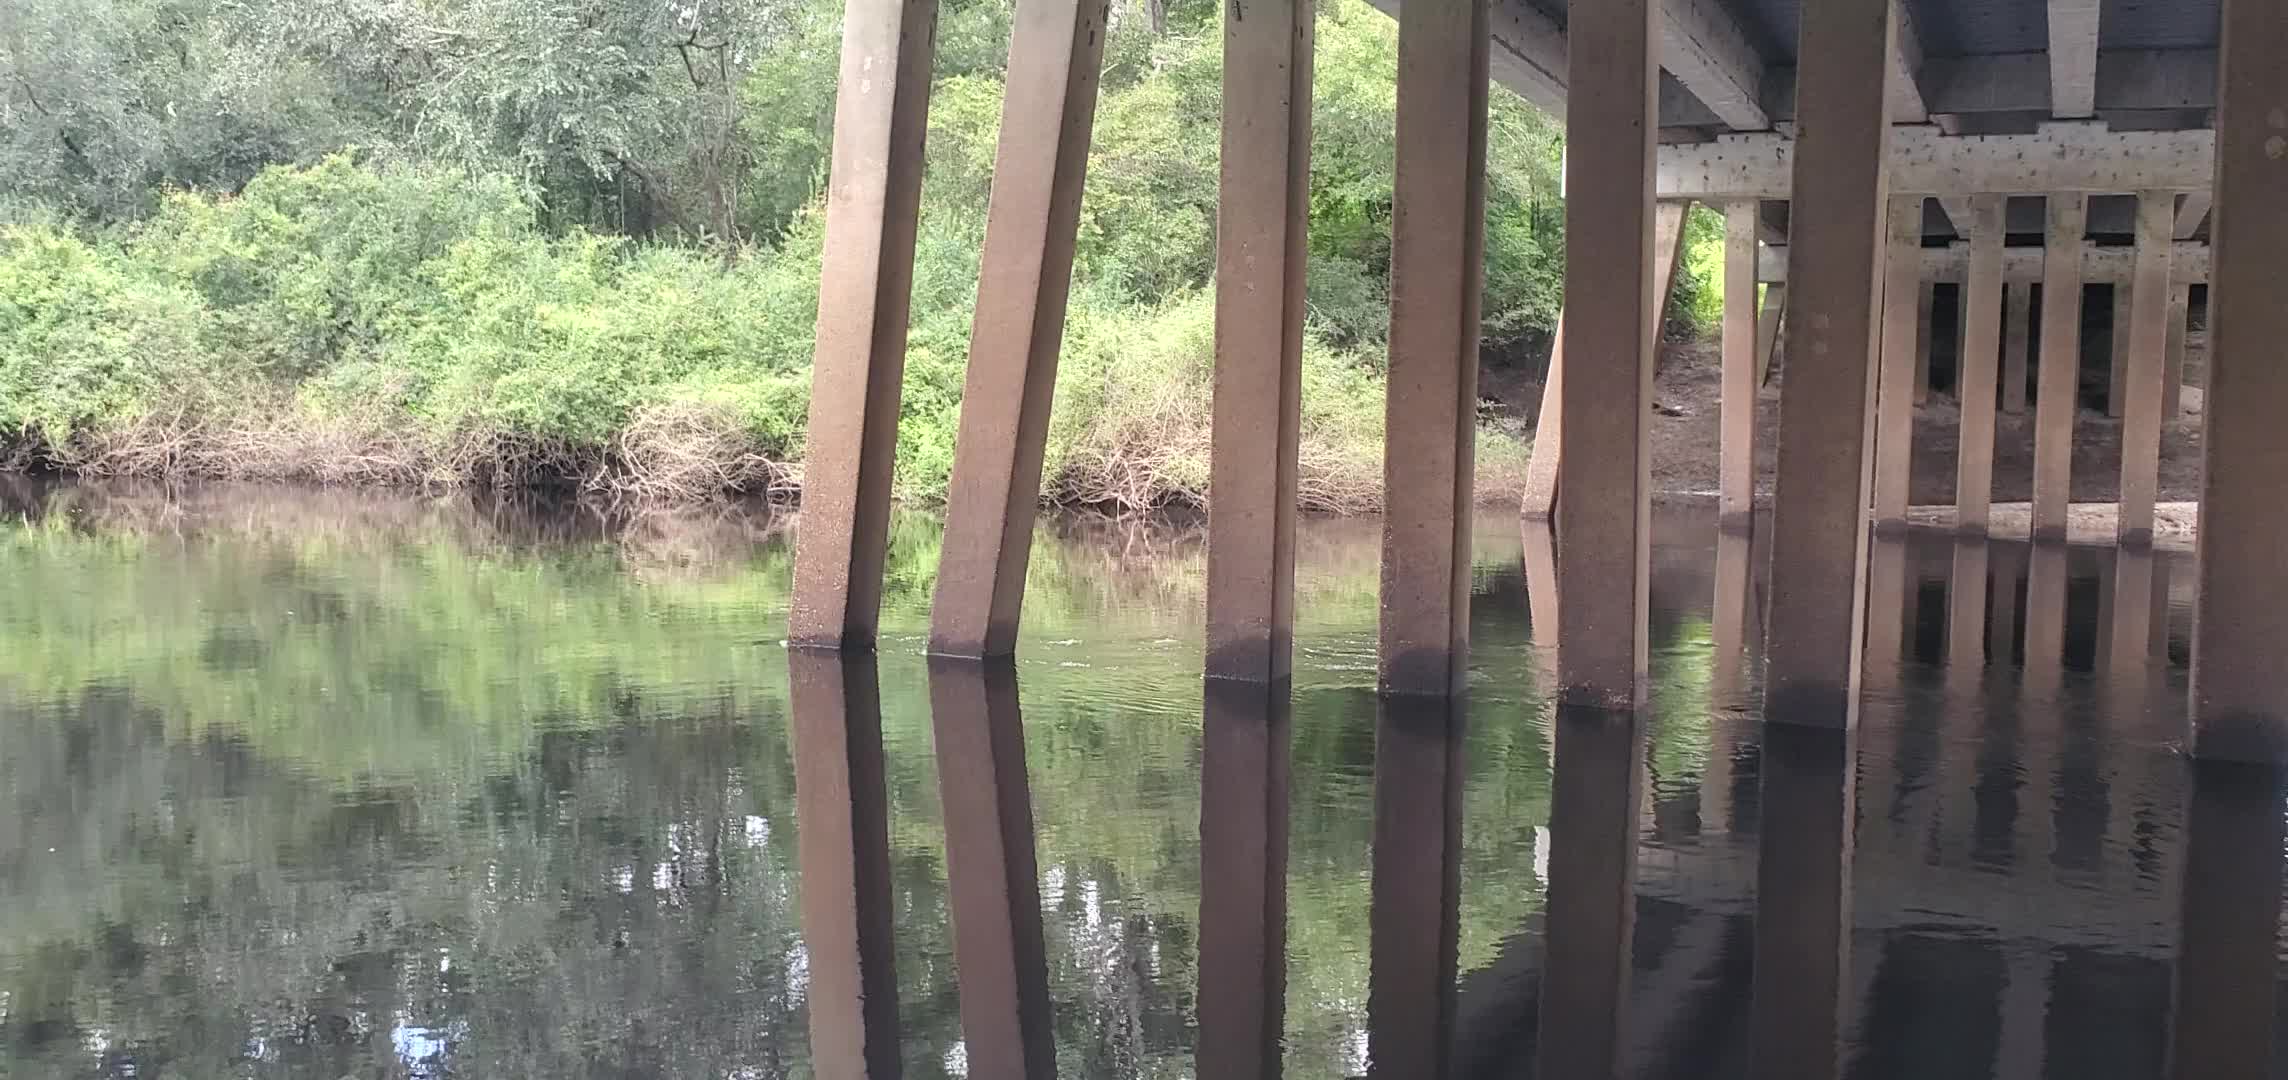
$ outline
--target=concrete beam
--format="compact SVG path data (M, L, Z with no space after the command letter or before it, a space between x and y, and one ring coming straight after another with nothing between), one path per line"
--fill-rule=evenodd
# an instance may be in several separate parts
M2100 0L2047 0L2051 114L2061 119L2081 119L2093 115L2095 110L2100 12Z
M2211 186L2216 142L2213 131L2115 132L2095 124L2053 124L2031 135L1949 136L1929 127L1901 127L1892 133L1888 158L1891 191L1898 194L1957 195L1965 193L2044 194L2055 192L2109 193L2142 190L2193 191ZM1657 197L1728 201L1745 198L1789 199L1796 140L1776 133L1722 136L1706 143L1660 147Z
M1239 19L1226 7L1223 118L1216 277L1216 348L1211 445L1208 560L1206 674L1269 683L1291 673L1294 553L1311 126L1312 4L1305 0L1274 0L1253 5L1253 19Z
M1754 269L1757 256L1757 203L1742 200L1726 207L1725 263L1721 369L1719 471L1719 522L1729 528L1748 528L1752 523L1754 503L1754 470L1755 424L1759 386L1757 357L1759 330Z
M1107 10L1106 0L1028 0L1015 10L1008 73L961 410L948 491L946 526L931 614L930 652L961 657L1008 656L1015 650L1060 352L1098 87Z
M1717 0L1665 0L1661 7L1658 62L1730 128L1745 131L1765 130L1772 126L1757 97L1765 67L1736 20Z
M1918 32L1907 3L1893 3L1891 10L1892 38L1888 109L1889 119L1894 124L1921 124L1928 122L1930 114L1922 78L1926 63Z
M2135 247L2083 243L2083 278L2088 283L2120 283L2132 280L2135 263ZM1970 247L1961 241L1942 248L1921 248L1920 273L1926 282L1961 283L1967 280ZM2177 241L2171 246L2172 280L2182 284L2207 282L2210 272L2213 251L2208 243L2196 241ZM2004 280L2013 284L2039 282L2043 275L2044 249L2035 247L2005 247L2001 255ZM1766 248L1760 263L1760 280L1767 284L1783 284L1789 279L1786 248Z
M875 644L883 584L935 38L936 0L861 0L846 7L816 327L803 511L797 542L788 640L797 646L871 651Z
M2288 534L2288 506L2279 497L2280 477L2288 473L2288 431L2279 420L2288 409L2288 366L2279 362L2283 342L2288 342L2288 267L2278 255L2288 246L2288 129L2280 106L2288 97L2288 7L2271 0L2226 0L2223 13L2216 194L2216 260L2210 295L2204 479L2198 533L2198 588L2192 684L2193 755L2278 764L2288 759L2288 691L2280 677L2280 657L2288 654L2288 576L2279 572L2280 547ZM2243 1075L2229 1067L2214 1075ZM2264 1064L2235 1067L2252 1073Z
M1926 113L1934 120L1957 120L1996 113L2049 115L2051 106L2050 57L2045 51L1927 58L1919 66ZM2204 109L2214 107L2216 52L2205 48L2138 49L2102 49L2098 54L2095 82L2095 113ZM1764 110L1776 125L1793 121L1796 112L1792 67L1773 66L1765 78ZM1894 123L1919 122L1894 116Z
M1552 117L1563 117L1569 83L1566 36L1563 29L1529 0L1498 0L1488 6L1489 70L1491 78ZM1401 0L1371 0L1374 6L1395 20L1401 18Z
M1487 4L1482 0L1448 4L1408 3L1399 16L1395 169L1385 468L1385 518L1381 586L1379 685L1385 693L1447 695L1462 691L1466 677L1478 357L1483 248L1488 76Z
M1592 361L1568 366L1561 405L1572 421L1563 426L1557 524L1558 557L1570 584L1560 611L1559 689L1564 705L1630 711L1642 700L1647 665L1650 465L1647 444L1659 304L1654 295L1655 202L1651 199L1658 16L1653 0L1608 0L1571 11L1571 68L1581 79L1565 118L1568 130L1599 132L1599 138L1573 141L1566 160L1568 174L1566 279L1568 351Z
M2191 240L2210 214L2213 203L2213 190L2196 190L2184 194L2178 205L2174 222L2173 236L2179 240Z

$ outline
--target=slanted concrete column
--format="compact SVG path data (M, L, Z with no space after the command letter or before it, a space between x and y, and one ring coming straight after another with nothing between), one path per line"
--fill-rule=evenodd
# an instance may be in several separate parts
M1406 6L1399 15L1398 68L1389 376L1387 394L1384 543L1382 556L1379 683L1384 692L1448 694L1460 690L1465 678L1482 265L1488 50L1486 0L1461 0L1450 4Z
M2082 296L2081 264L2087 197L2080 193L2051 194L2048 201L2041 323L2041 356L2037 374L2032 513L2032 536L2037 542L2064 540L2070 497L2071 456L2077 408Z
M1314 4L1306 0L1282 0L1247 7L1225 6L1224 99L1216 282L1217 336L1210 477L1206 671L1209 676L1267 682L1284 678L1291 669L1294 538L1297 490L1309 165Z
M1963 334L1957 376L1959 415L1957 498L1957 532L1966 535L1982 535L1987 531L1991 501L1997 401L1995 369L2002 335L2004 216L2004 198L1998 195L1972 196L1967 229L1970 241L1968 275L1962 294Z
M2123 281L2114 285L2111 315L2112 321L2106 414L2111 418L2120 418L2124 413L2130 360L2134 281Z
M1567 130L1598 133L1568 150L1566 281L1568 351L1575 359L1564 379L1562 405L1573 421L1564 428L1559 453L1567 477L1558 490L1557 556L1569 583L1560 606L1560 699L1567 704L1619 710L1632 710L1642 697L1648 650L1650 460L1647 447L1658 305L1653 294L1654 156L1657 6L1652 0L1611 0L1574 11L1568 30L1573 89L1568 99Z
M1754 456L1758 377L1758 320L1756 308L1758 243L1758 204L1745 199L1726 207L1726 251L1720 410L1719 523L1726 529L1748 528L1753 522L1755 471Z
M1267 685L1210 678L1205 693L1202 731L1198 1017L1197 1076L1279 1076L1285 981L1290 754L1290 687L1284 682Z
M1856 720L1855 684L1862 622L1870 392L1882 275L1888 129L1886 110L1893 20L1889 0L1832 0L1803 8L1798 69L1799 133L1793 167L1790 360L1782 394L1772 548L1775 572L1767 636L1767 719L1848 727ZM1830 1048L1836 1031L1833 993L1785 1022L1824 1028ZM1831 1073L1834 1060L1786 1065L1775 1048L1758 1048L1753 1056L1771 1069ZM1759 1011L1757 1039L1783 1034L1763 1029Z
M1552 783L1544 985L1566 989L1540 995L1537 1075L1551 1077L1615 1076L1620 1064L1629 1003L1635 879L1645 756L1645 725L1640 715L1561 705L1554 716L1559 768Z
M1108 0L1024 0L1015 11L1007 84L988 214L963 401L948 492L946 525L932 611L930 652L960 657L1007 656L1014 653L1065 318L1096 98Z
M1563 382L1565 343L1565 317L1561 311L1553 343L1521 505L1521 515L1530 520L1549 520L1556 514L1563 440ZM1693 205L1688 201L1658 203L1654 220L1654 339L1657 343L1681 254L1684 221Z
M2028 283L2008 283L2005 293L2004 349L2002 359L2001 410L2010 414L2023 414L2027 403L2028 366L2031 343L2032 284Z
M2280 572L2281 549L2288 540L2288 503L2280 498L2281 480L2288 472L2288 363L2282 362L2288 340L2288 261L2288 129L2288 64L2288 6L2266 0L2226 0L2223 18L2217 139L2218 159L2208 326L2209 357L2205 390L2205 467L2198 536L2198 590L2192 682L2193 751L2196 756L2279 762L2288 759L2288 683L2281 679L2281 658L2288 655L2288 575Z
M1940 328L1935 321L1935 305L1936 285L1935 281L1922 281L1919 286L1917 297L1917 338L1913 379L1913 404L1918 406L1927 403L1929 390L1933 348ZM1920 247L1921 204L1918 199L1916 209L1916 247ZM1920 276L1918 264L1916 276Z
M2162 413L2164 423L2174 423L2182 417L2181 393L2183 386L2186 345L2189 317L2191 283L2182 281L2172 284L2167 337Z
M975 1076L1048 1076L1055 1071L1055 1039L1048 988L1038 868L1017 681L1012 665L936 658L929 665L929 695L945 832L946 878L955 963L961 973L958 997L968 1063Z
M1771 370L1780 345L1785 314L1787 288L1784 282L1764 286L1764 298L1757 328L1757 356L1756 383L1760 387L1768 384Z
M2271 1077L2276 1038L2278 961L2275 948L2282 898L2282 782L2277 770L2235 762L2195 761L2190 768L2193 783L2185 820L2181 923L2178 930L2168 1074L2171 1080L2262 1080ZM2215 224L2225 225L2227 192L2221 182ZM2288 47L2288 40L2274 36L2273 47Z
M794 650L789 654L789 728L793 749L801 922L811 975L808 994L811 1058L820 1076L875 1077L896 1075L901 1061L894 951L894 896L891 884L887 792L877 674L871 653L831 654Z
M1918 282L1921 258L1920 238L1924 197L1906 195L1889 200L1880 368L1876 396L1875 464L1872 521L1878 533L1904 530L1910 493L1917 355L1927 347L1930 285Z
M876 639L889 520L937 9L936 0L855 0L846 7L814 351L812 390L789 638L797 646L871 650Z
M2124 546L2151 545L2159 476L2171 262L2174 198L2170 192L2142 192L2137 219L2137 245L2123 381L2124 397L2117 539Z

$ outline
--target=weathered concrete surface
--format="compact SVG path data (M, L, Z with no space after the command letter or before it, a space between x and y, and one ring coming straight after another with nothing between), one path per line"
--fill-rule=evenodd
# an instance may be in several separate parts
M1774 720L1850 726L1856 721L1856 679L1864 598L1859 585L1864 564L1870 391L1877 324L1889 131L1886 107L1892 21L1888 0L1835 0L1803 9L1799 72L1800 138L1795 150L1790 350L1782 397L1772 543L1774 575L1767 643L1767 716ZM1757 1026L1758 1041L1799 1037ZM1756 1056L1784 1074L1774 1049ZM1816 1008L1793 1022L1818 1024ZM1832 1057L1816 1069L1822 1076L1833 1069Z
M1918 339L1928 333L1930 289L1917 281L1916 266L1920 249L1924 199L1919 196L1892 197L1886 211L1886 266L1884 271L1882 325L1876 405L1875 457L1871 522L1881 532L1903 527L1908 503L1918 353L1927 348L1927 342L1918 347Z
M798 539L789 638L797 646L872 649L878 625L907 331L937 8L933 0L854 0L846 11L827 207L805 468L803 526Z
M1568 152L1566 285L1570 366L1562 387L1562 409L1576 420L1564 427L1559 453L1571 478L1558 490L1557 557L1570 584L1560 608L1559 694L1570 705L1632 710L1642 697L1647 661L1650 531L1650 471L1647 439L1658 304L1653 296L1655 244L1651 180L1656 116L1655 7L1651 0L1614 0L1574 12L1569 29L1574 90L1568 105L1567 129L1600 133L1596 139L1575 141Z
M2078 378L2082 297L2081 259L2086 198L2078 194L2054 194L2049 199L2041 326L2041 355L2037 373L2033 502L2035 539L2062 539L2069 497L2074 418L2078 410Z
M2148 192L2141 196L2138 220L2138 279L2130 294L2126 355L2123 360L2119 541L2125 545L2148 545L2152 541L2154 508L2158 494L2170 288L2170 234L2173 228L2173 200L2164 193Z
M1207 674L1270 683L1291 671L1294 554L1309 177L1313 5L1306 0L1279 0L1249 7L1253 18L1235 18L1237 7L1225 7L1223 123L1218 228L1216 352L1210 480L1207 616Z
M932 609L930 652L961 657L1008 656L1015 648L1063 330L1098 86L1108 0L1025 0L1015 11L1009 66L959 426L947 497L946 527Z
M1406 5L1399 17L1389 379L1387 384L1384 539L1381 578L1379 685L1386 693L1441 694L1458 692L1466 679L1477 367L1482 275L1487 102L1487 16L1485 0L1441 5Z
M2281 499L2281 478L2288 475L2288 363L2282 363L2288 340L2288 262L2280 254L2288 249L2288 63L2288 7L2269 0L2227 0L2223 16L2216 200L2211 229L2217 240L2210 302L2205 485L2199 540L2198 611L2192 677L2193 751L2196 756L2267 762L2288 761L2288 685L2280 677L2281 658L2288 655L2288 575L2280 571L2280 553L2288 535L2288 502Z
M1758 249L1758 204L1745 200L1726 206L1725 264L1720 409L1720 524L1735 529L1750 526L1754 509L1755 465L1755 423L1759 388L1759 328L1754 270Z
M1958 531L1973 535L1985 533L1992 492L1997 401L1996 366L2001 343L2004 285L2001 272L2004 229L2002 196L1994 195L1973 196L1963 227L1970 239L1970 276L1964 290L1962 351L1956 380L1959 414L1956 498Z

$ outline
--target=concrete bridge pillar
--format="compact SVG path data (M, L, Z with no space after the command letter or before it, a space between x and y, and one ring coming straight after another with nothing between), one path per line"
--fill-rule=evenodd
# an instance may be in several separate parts
M961 413L948 491L945 531L933 601L930 652L959 657L1005 657L1015 649L1063 331L1100 70L1108 0L1026 0L1017 6Z
M1049 992L1034 827L1025 757L1023 724L1014 669L1007 661L980 663L940 657L930 663L929 692L945 834L946 876L964 1043L974 1075L1043 1077L1055 1072L1055 1037Z
M1772 547L1775 572L1767 637L1767 718L1848 728L1856 718L1856 677L1862 621L1870 391L1882 281L1888 127L1886 108L1893 20L1889 0L1835 0L1803 9L1798 71L1799 133L1793 167L1790 346L1787 378L1783 381Z
M1288 854L1291 690L1285 682L1268 685L1210 678L1205 689L1202 740L1198 1019L1197 1066L1200 1077L1279 1076L1285 978L1286 876Z
M2182 416L2181 398L2184 374L2184 365L2189 316L2191 283L2179 281L2172 284L2167 337L2162 413L2164 423L2176 423Z
M2169 306L2174 197L2171 193L2148 191L2140 194L2137 222L2137 246L2122 380L2121 476L2119 485L2118 542L2125 547L2151 545L2159 476Z
M896 1075L901 1060L888 825L888 803L877 673L871 653L834 653L790 651L789 725L793 754L803 939L810 955L809 1015L811 1056L821 1075L863 1077Z
M1726 206L1726 251L1720 404L1719 489L1719 522L1721 528L1733 530L1751 528L1754 508L1756 411L1759 388L1759 321L1756 306L1758 245L1758 203L1753 200L1742 200Z
M1758 319L1757 336L1756 382L1759 388L1768 384L1772 367L1779 348L1784 328L1787 288L1784 282L1765 286L1763 306Z
M2078 400L2082 290L2081 261L2086 218L2086 195L2075 193L2052 193L2048 198L2041 323L2041 355L2037 374L2032 505L2032 535L2036 542L2065 540L2070 496L2071 455Z
M2266 761L2288 760L2288 687L2280 678L2280 658L2288 653L2288 576L2279 570L2280 551L2288 536L2288 505L2280 497L2280 479L2288 473L2288 363L2281 362L2288 338L2288 264L2280 256L2288 247L2288 65L2288 8L2272 0L2225 0L2222 28L2209 334L2204 481L2198 535L2198 608L2192 679L2193 751L2197 756Z
M1957 500L1957 532L1968 535L1984 535L1989 523L1996 423L1996 364L2002 337L2004 216L2004 198L1991 194L1972 196L1967 227L1970 240L1969 264L1962 305L1963 332L1957 372L1957 397L1959 405Z
M1916 305L1917 315L1917 341L1914 354L1913 391L1912 402L1917 406L1927 403L1931 383L1932 353L1940 328L1935 320L1936 282L1925 280L1919 283ZM1921 208L1919 199L1915 214L1917 229L1917 247L1919 252ZM1915 276L1920 277L1919 257Z
M1909 501L1918 355L1928 347L1931 286L1918 281L1921 262L1921 234L1924 198L1918 196L1892 197L1887 208L1888 239L1884 274L1882 328L1876 407L1874 487L1871 519L1878 534L1904 530Z
M885 562L937 10L935 0L853 0L845 14L814 355L801 527L798 534L789 639L798 646L871 650L875 642Z
M1224 102L1216 279L1217 335L1211 454L1207 606L1207 674L1270 683L1290 673L1308 197L1314 5L1307 0L1276 0L1249 6L1253 18L1238 18L1235 6L1225 6Z
M1564 704L1632 711L1642 699L1648 649L1650 459L1648 437L1658 306L1654 293L1654 191L1658 10L1652 0L1612 0L1575 11L1568 35L1574 84L1567 103L1567 131L1596 134L1572 141L1568 150L1566 292L1568 298L1567 351L1572 359L1563 381L1561 407L1574 421L1563 426L1558 449L1567 478L1557 489L1556 554L1568 583L1560 598L1559 690Z
M2006 286L2005 302L2004 349L2002 359L2001 410L2012 415L2023 414L2027 403L2028 364L2031 344L2032 283L2011 283Z
M1461 0L1449 4L1406 4L1399 13L1395 178L1385 465L1385 518L1381 581L1379 685L1385 693L1450 694L1461 690L1466 676L1477 370L1481 296L1488 75L1487 0Z
M2110 353L2108 371L2108 391L2106 399L2106 416L2118 419L2124 415L2129 372L2135 287L2133 281L2123 281L2115 284L2112 290Z

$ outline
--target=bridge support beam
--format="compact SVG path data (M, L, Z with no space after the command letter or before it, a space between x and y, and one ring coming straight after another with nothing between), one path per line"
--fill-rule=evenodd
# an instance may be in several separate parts
M1935 305L1936 285L1935 281L1921 281L1918 286L1917 299L1917 338L1913 379L1913 404L1919 406L1927 403L1931 382L1932 354L1939 329L1935 321ZM1917 221L1917 253L1919 256L1920 211L1915 214ZM1911 276L1919 277L1919 268Z
M890 510L937 11L934 0L856 0L846 8L816 331L801 529L798 534L789 640L797 646L871 650L877 631Z
M2126 281L2114 284L2112 295L2111 322L2111 336L2109 344L2108 389L2106 400L2106 416L2117 419L2123 415L2127 382L2132 325L2134 283Z
M2082 287L2080 262L2086 215L2086 196L2079 193L2052 194L2048 199L2045 268L2041 322L2041 355L2037 376L2031 535L2037 541L2064 541L2070 497L2071 456L2078 397Z
M1565 317L1561 311L1547 374L1521 505L1521 515L1530 520L1550 520L1556 515L1564 434L1563 378L1565 349ZM1687 202L1661 202L1655 210L1653 295L1655 299L1653 340L1657 349L1658 329L1664 322L1683 242L1683 223L1692 205Z
M1847 728L1856 721L1856 684L1862 624L1870 389L1881 286L1889 127L1886 112L1892 24L1890 0L1833 0L1803 8L1798 71L1799 132L1793 163L1791 341L1788 375L1783 383L1772 544L1774 577L1767 636L1767 719ZM1833 1070L1834 1001L1787 1019L1793 1025L1824 1023L1830 1052L1824 1062L1799 1062L1805 1072L1825 1075ZM1758 1020L1754 1057L1785 1073L1799 1066L1786 1066Z
M1780 345L1785 319L1787 285L1783 282L1766 285L1764 291L1764 299L1757 326L1756 382L1758 387L1767 385Z
M1755 473L1755 427L1759 381L1759 320L1756 308L1756 262L1758 250L1758 203L1745 199L1725 207L1726 225L1720 414L1719 477L1719 523L1725 529L1746 529L1752 525Z
M1875 457L1872 521L1879 533L1904 530L1909 499L1918 354L1928 348L1930 287L1917 281L1924 199L1919 196L1892 197L1887 207L1887 260L1883 278L1882 330L1876 403Z
M1061 343L1096 99L1107 10L1106 0L1027 0L1016 8L1009 66L961 413L948 491L946 526L932 610L931 653L962 657L1006 657L1015 649Z
M2167 337L2162 412L2164 423L2174 423L2182 417L2182 393L2187 334L2189 326L2189 318L2191 283L2179 280L2172 283Z
M1653 178L1659 8L1650 0L1613 0L1574 11L1569 33L1573 92L1568 99L1567 131L1599 133L1597 138L1577 141L1568 154L1566 292L1569 299L1568 352L1573 358L1563 384L1561 406L1576 422L1565 425L1558 450L1569 478L1558 488L1557 556L1568 582L1560 608L1559 689L1564 704L1633 711L1642 696L1648 651L1650 461L1647 444L1658 305L1654 298L1654 221Z
M2288 576L2278 572L2279 551L2288 534L2288 505L2279 498L2279 478L2288 474L2288 433L2279 420L2288 409L2288 365L2279 362L2288 334L2288 310L2279 300L2288 290L2288 268L2278 254L2288 248L2288 129L2280 111L2288 100L2288 68L2278 62L2288 51L2288 7L2265 0L2226 0L2222 24L2216 198L2211 222L2215 245L2210 302L2204 481L2198 532L2198 591L2192 687L2193 752L2196 756L2277 762L2288 759L2288 693L2279 676L2280 657L2288 654Z
M1956 378L1959 409L1958 465L1956 487L1958 533L1982 537L1988 528L1991 501L1997 402L1995 369L2002 337L2004 214L2004 199L1997 195L1973 196L1964 227L1970 240L1969 276L1962 293L1962 345Z
M1224 103L1218 226L1216 351L1210 479L1206 674L1269 683L1290 673L1305 279L1314 5L1308 0L1278 0L1254 6L1255 19L1235 18L1236 7L1225 7Z
M1466 674L1470 554L1488 97L1487 0L1464 0L1452 4L1403 6L1399 18L1390 352L1386 418L1385 521L1382 559L1379 682L1384 693L1450 694L1461 690Z
M2013 415L2024 414L2027 405L2029 356L2031 345L2032 284L2012 282L2006 286L2004 312L2005 316L2000 397L2001 411Z
M2123 546L2148 546L2152 541L2160 462L2170 270L2174 201L2167 193L2141 193L2137 222L2137 280L2128 295L2130 313L2122 381L2121 467L2117 539Z

